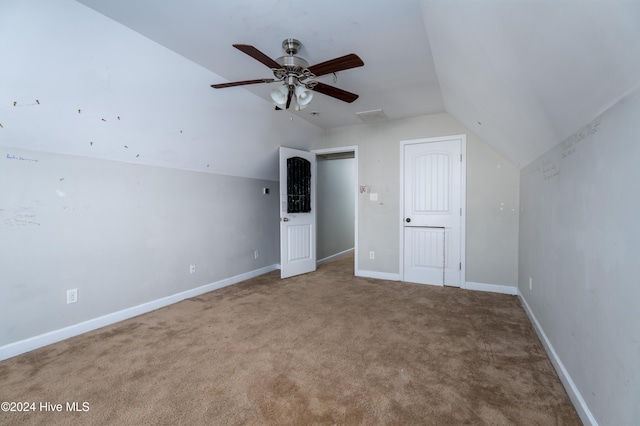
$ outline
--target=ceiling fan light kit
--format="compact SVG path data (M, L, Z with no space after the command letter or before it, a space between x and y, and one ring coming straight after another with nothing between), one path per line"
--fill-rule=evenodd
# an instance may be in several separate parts
M330 96L348 103L355 101L359 96L343 90L317 81L316 77L364 65L363 61L355 54L350 54L314 65L310 67L306 60L296 55L301 46L300 41L289 37L282 42L282 48L288 54L274 60L269 57L251 45L237 44L232 45L271 69L275 78L249 80L210 85L217 89L252 84L282 82L279 87L271 91L271 97L277 110L289 109L294 104L294 110L300 110L308 106L313 97L313 92L318 92Z

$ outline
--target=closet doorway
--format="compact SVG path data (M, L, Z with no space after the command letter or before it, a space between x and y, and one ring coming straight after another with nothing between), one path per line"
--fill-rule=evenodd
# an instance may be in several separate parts
M342 256L352 253L354 254L354 270L357 270L358 210L357 202L358 172L357 146L344 147L315 150L311 151L316 154L317 166L317 241L316 247L318 263L323 263Z

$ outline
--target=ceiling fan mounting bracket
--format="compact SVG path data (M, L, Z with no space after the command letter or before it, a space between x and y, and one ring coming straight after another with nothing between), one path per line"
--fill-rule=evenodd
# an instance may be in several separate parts
M291 38L286 38L282 43L282 47L287 54L290 55L296 55L299 50L301 46L301 42L299 40Z

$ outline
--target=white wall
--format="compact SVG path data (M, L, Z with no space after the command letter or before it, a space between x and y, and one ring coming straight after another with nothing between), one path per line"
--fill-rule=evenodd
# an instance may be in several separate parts
M0 347L107 315L279 263L277 182L204 173L13 149L0 149L0 275ZM66 290L78 288L79 300L76 304L66 304ZM189 264L196 264L196 274L189 274ZM271 188L270 194L263 196L263 187ZM254 259L254 250L259 250L259 259Z
M355 158L346 158L326 159L321 156L317 156L317 259L321 260L354 248L355 212L356 162Z
M277 195L262 196L262 188L269 185L276 194L278 145L307 149L320 128L308 122L276 113L268 102L243 90L214 91L209 84L222 80L219 76L73 0L3 0L0 4L0 39L3 43L3 63L11 65L0 67L0 290L0 358L105 323L95 318L123 319L119 312L138 306L155 307L204 285L226 283L278 262ZM79 288L79 303L67 306L64 295L69 288ZM197 274L188 275L188 265L197 264ZM254 261L253 250L259 250L259 259Z
M462 126L446 113L402 120L392 120L330 130L325 131L313 144L313 149L357 145L359 158L358 185L378 194L378 201L370 201L368 192L359 194L359 269L391 277L399 273L400 173L400 141L412 139L460 134L467 134L467 253L466 278L469 282L517 287L518 209L519 173L516 167L477 136ZM369 259L369 251L376 251L376 260Z
M519 263L519 290L556 356L555 362L563 365L567 374L565 380L586 423L594 421L603 425L640 425L640 284L640 264L638 257L640 250L640 94L636 93L621 101L569 138L521 170L521 205ZM529 277L533 284L529 290Z

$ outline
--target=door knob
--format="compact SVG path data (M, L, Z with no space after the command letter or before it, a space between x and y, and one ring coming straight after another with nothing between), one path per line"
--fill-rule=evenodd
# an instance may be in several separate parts
M285 217L283 218L282 219L283 222L287 222L290 220L286 217Z
M406 222L409 223L411 222L411 219L410 218L406 218Z

